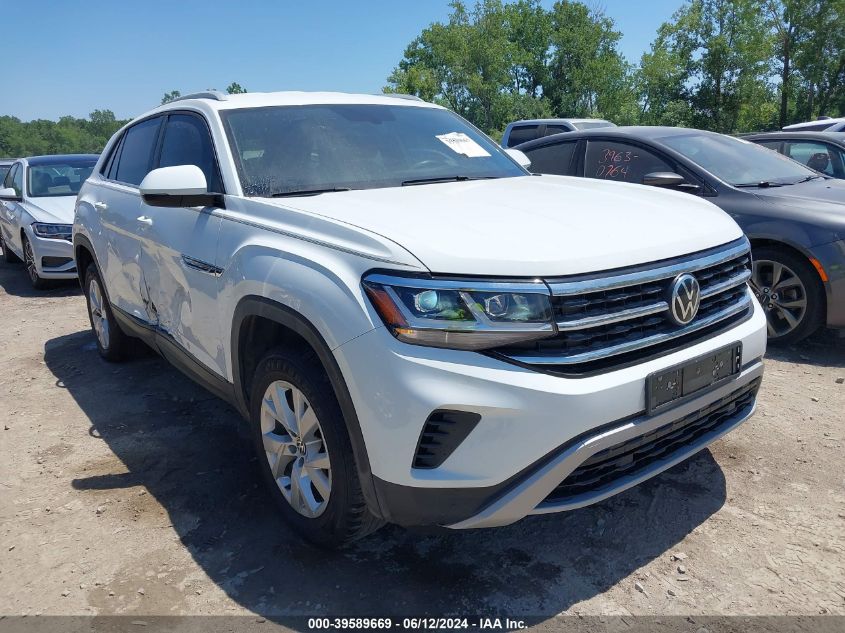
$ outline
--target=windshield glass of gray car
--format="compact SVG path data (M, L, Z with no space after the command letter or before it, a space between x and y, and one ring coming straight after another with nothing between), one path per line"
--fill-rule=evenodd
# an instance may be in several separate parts
M30 197L43 197L76 196L85 180L90 176L96 163L95 159L86 159L88 160L60 162L46 164L30 165L28 179L28 189Z
M669 135L656 139L675 150L725 182L737 186L755 186L764 183L770 185L793 184L819 174L804 166L773 151L749 142L721 135L692 132L688 134Z
M528 175L492 141L461 118L448 111L437 108L406 106L342 104L334 105L286 106L240 109L221 112L244 192L248 196L276 196L317 193L336 190L381 188L435 182L524 176Z

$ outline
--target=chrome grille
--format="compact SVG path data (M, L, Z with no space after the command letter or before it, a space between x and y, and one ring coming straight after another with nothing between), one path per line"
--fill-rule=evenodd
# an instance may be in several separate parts
M744 238L736 242L684 258L633 269L611 271L602 275L547 281L552 291L552 304L558 331L556 336L538 341L499 349L498 353L525 364L543 366L544 369L578 373L625 362L658 352L672 342L692 342L717 328L726 326L741 319L748 313L752 303L745 284L751 275L751 259L748 241ZM691 323L681 327L668 318L670 287L674 279L681 273L692 273L699 282L701 296L699 311Z

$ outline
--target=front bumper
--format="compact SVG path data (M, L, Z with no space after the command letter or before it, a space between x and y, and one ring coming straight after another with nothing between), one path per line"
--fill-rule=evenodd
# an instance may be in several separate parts
M845 328L845 239L825 245L813 247L812 254L821 264L828 277L828 281L824 283L827 301L827 311L826 326L833 328Z
M759 377L766 343L765 316L755 300L752 316L729 330L664 356L602 374L573 378L553 376L475 353L411 346L397 341L383 328L371 331L334 350L353 400L367 450L381 517L405 525L435 524L456 527L477 527L510 523L532 513L570 509L540 504L565 476L606 445L660 426L723 397L722 389L734 389ZM645 416L645 378L650 374L736 342L743 343L742 373L727 385L704 393L694 400L652 417ZM439 408L477 413L482 419L440 466L429 470L411 467L423 424L431 412ZM747 418L746 414L715 433L701 438L624 484L586 498L579 505L595 502L653 475L696 452Z
M71 242L61 239L51 239L38 237L29 229L28 236L32 247L38 273L40 277L47 279L76 279L77 271L74 259L73 246Z

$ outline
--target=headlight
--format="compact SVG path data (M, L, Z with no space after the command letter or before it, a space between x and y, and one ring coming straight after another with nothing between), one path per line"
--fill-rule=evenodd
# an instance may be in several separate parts
M38 237L56 239L62 239L70 241L72 238L72 225L66 224L33 223L32 226L33 231Z
M363 278L363 286L374 307L387 327L398 339L412 344L469 350L481 350L508 344L550 337L556 333L548 288L540 281L511 283L503 282L438 280L371 274Z

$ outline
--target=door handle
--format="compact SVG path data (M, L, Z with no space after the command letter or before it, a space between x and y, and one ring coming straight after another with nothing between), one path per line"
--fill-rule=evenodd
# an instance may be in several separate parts
M108 205L106 203L98 201L93 203L94 208L99 211L103 211L107 209Z
M139 223L149 226L152 226L153 222L152 218L143 215L136 218Z

